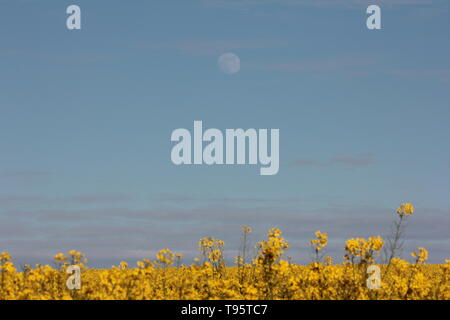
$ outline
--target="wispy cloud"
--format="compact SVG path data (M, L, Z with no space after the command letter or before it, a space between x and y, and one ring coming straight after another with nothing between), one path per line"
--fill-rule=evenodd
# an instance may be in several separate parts
M341 165L353 167L366 166L370 165L376 162L372 153L363 153L361 154L336 156L324 161L317 160L313 159L299 159L295 160L290 163L291 166L314 166L323 167L337 165Z
M324 73L334 71L354 72L363 67L365 68L376 63L380 60L380 57L373 55L353 55L351 56L343 56L314 59L306 59L308 58L292 61L270 62L262 62L249 64L249 66L255 69L272 71L291 72L305 72Z
M18 185L22 187L29 187L31 186L47 184L54 178L55 174L52 172L37 170L12 170L8 171L0 171L0 182L6 183L10 185Z
M446 7L442 6L438 6L438 7L433 6L419 7L412 9L410 13L412 17L419 18L429 18L427 19L435 18L440 16L449 14L450 12L450 3L446 3Z
M0 195L0 205L6 206L25 205L48 205L67 204L71 203L80 204L100 204L111 203L124 202L132 200L132 196L117 194L93 194L91 195L63 196L59 197L50 197L39 195Z
M284 43L280 40L219 40L197 39L190 39L188 40L182 40L160 44L140 44L139 47L150 49L163 50L173 50L184 54L195 55L217 55L229 51L249 49L255 49L279 46Z
M176 47L179 51L190 54L197 55L215 55L220 54L224 52L236 50L241 49L252 49L265 48L274 45L274 41L257 41L253 40L249 41L219 41L197 40L190 40L178 43Z
M373 155L369 153L365 153L367 154L361 154L353 156L340 156L330 159L329 163L330 165L337 164L341 164L351 166L365 166L370 165L374 163Z
M317 161L319 160L309 159L298 159L293 161L289 164L292 166L324 166L326 165L325 162Z
M262 5L272 5L276 4L281 5L296 5L303 6L326 7L338 7L351 8L371 5L374 4L373 0L202 0L207 5L217 7L234 7ZM434 4L438 2L442 3L444 2L441 0L379 0L375 4L387 6L398 6L421 5L427 5Z
M100 203L108 203L123 202L130 201L134 198L128 195L116 194L106 194L108 195L101 194L97 194L95 195L84 195L62 198L62 201L65 201L79 203L83 204Z
M430 78L438 80L445 82L450 82L450 68L436 68L420 69L410 68L408 69L391 69L384 71L388 74L395 76L409 78L419 78L424 79L422 78L430 79Z
M208 197L181 195L160 195L151 198L151 200L155 202L176 203L196 203L203 202L201 203L210 202L233 203L248 203L252 204L263 203L297 203L305 200L298 198L292 198L258 197Z
M6 171L0 172L0 179L13 179L26 180L40 178L45 178L50 176L53 174L50 172L34 170L18 170L16 171Z

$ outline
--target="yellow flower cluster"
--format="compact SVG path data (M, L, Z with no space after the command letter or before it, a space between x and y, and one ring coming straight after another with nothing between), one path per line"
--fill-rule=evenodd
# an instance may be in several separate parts
M428 251L424 248L419 246L418 251L411 253L411 256L415 258L416 258L416 263L424 263L428 258Z
M242 226L242 232L248 234L252 232L252 231L251 227L247 226Z
M156 263L157 265L168 266L173 265L175 257L175 255L171 250L167 249L161 249L156 255L157 259Z
M319 251L327 245L328 241L328 237L326 233L321 233L320 231L316 231L315 233L316 239L311 240L310 243L312 247L313 245L314 250Z
M210 237L200 239L198 244L200 252L204 262L208 262L217 268L224 266L224 259L223 255L224 241Z
M414 212L414 208L413 204L409 203L402 203L396 211L399 215L412 215Z
M359 259L359 263L373 263L374 259L374 254L382 249L384 243L381 237L379 236L377 237L371 237L367 240L363 238L353 238L346 241L345 249L347 253L344 255L344 259L348 261L355 262L355 259Z
M0 254L0 272L2 275L7 272L15 272L16 270L13 263L11 262L11 258L9 254L10 253L3 252L1 253Z
M280 258L283 253L289 246L288 242L282 237L282 232L277 228L271 228L268 233L268 239L260 242L257 247L259 250L259 255L255 262L255 264L263 265L268 266L272 266Z

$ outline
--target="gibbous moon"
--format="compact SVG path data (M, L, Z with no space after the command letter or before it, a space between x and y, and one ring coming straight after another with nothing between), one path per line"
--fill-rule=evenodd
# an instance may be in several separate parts
M228 52L230 53L225 53L220 56L218 60L218 65L221 71L225 73L226 74L234 74L240 71L240 58L236 55L234 53Z

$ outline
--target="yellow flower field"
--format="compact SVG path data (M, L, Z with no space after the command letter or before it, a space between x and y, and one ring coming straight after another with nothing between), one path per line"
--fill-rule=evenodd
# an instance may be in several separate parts
M138 268L131 268L124 262L107 270L89 269L84 266L86 260L83 255L72 250L67 257L61 253L55 256L56 267L38 265L34 268L27 266L19 273L6 253L0 255L0 299L450 299L450 260L441 265L424 265L425 253L424 248L412 254L416 261L412 264L394 257L389 268L381 264L381 289L369 289L367 285L368 279L367 267L372 258L371 251L379 248L371 245L379 245L380 239L352 239L347 242L346 262L332 266L330 259L325 258L323 262L314 262L307 266L292 264L280 257L289 244L283 239L279 230L271 229L267 239L259 244L259 255L251 264L243 263L241 259L235 259L239 262L237 266L225 267L222 255L222 242L208 238L202 239L200 245L205 261L189 266L173 266L181 255L176 255L166 249L160 251L155 261L144 260L138 262ZM69 260L81 267L81 290L69 290L65 284L70 275L64 271L69 264ZM320 240L312 244L322 246L325 242Z
M450 299L450 259L439 265L425 265L428 255L427 249L421 248L411 254L412 263L395 257L396 241L391 241L391 258L384 265L374 263L385 243L381 237L357 238L347 240L344 246L345 253L341 264L333 264L332 259L323 254L328 242L328 235L319 231L315 232L316 239L310 241L313 260L308 266L294 265L285 255L285 250L289 248L289 243L283 238L281 230L274 228L269 230L267 238L256 245L257 253L253 259L248 259L247 236L252 230L245 225L242 229L242 240L240 254L236 257L234 266L226 266L223 254L225 242L212 238L202 238L198 244L200 255L191 266L181 264L182 256L167 249L160 250L153 261L146 259L137 262L137 268L130 268L125 261L109 269L90 269L85 266L87 259L82 253L72 250L67 255L60 253L54 256L54 268L48 265L24 266L21 271L17 270L8 253L0 253L0 299L199 299L303 299L307 300L328 299ZM66 272L69 266L78 266L80 273L80 288L69 289L70 274ZM411 204L401 206L397 212L400 222L414 211ZM395 231L393 240L398 238Z

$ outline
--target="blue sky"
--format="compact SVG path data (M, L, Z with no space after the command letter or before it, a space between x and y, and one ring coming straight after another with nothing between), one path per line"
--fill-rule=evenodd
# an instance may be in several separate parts
M317 229L330 234L329 254L341 260L345 238L387 234L397 206L406 200L414 203L417 211L408 223L405 257L419 245L430 250L430 262L441 262L450 256L450 187L449 110L450 90L450 2L437 0L347 1L278 0L108 1L59 1L7 0L0 3L0 251L9 251L18 263L48 262L55 253L76 249L87 254L92 266L108 266L121 260L136 261L166 247L185 254L187 262L194 256L199 237L214 236L225 240L228 256L232 258L239 244L240 225L246 224L254 227L253 242L261 239L270 227L279 226L293 246L288 253L298 262L308 262L308 241ZM193 128L193 120L202 120L204 128L280 128L280 172L274 176L259 176L259 166L174 166L170 160L171 132L177 128ZM241 71L233 76L222 73L216 64L219 55L230 51L241 57ZM382 6L382 30L370 31L366 28L366 8L369 3ZM66 6L77 3L82 9L82 31L66 30Z

